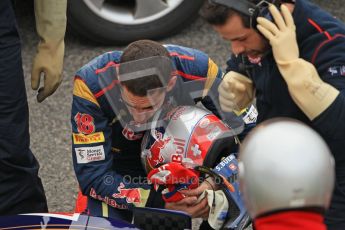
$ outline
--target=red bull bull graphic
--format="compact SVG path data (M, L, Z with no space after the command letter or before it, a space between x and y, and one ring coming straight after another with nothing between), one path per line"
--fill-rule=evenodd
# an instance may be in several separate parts
M126 198L126 202L129 203L140 203L141 197L140 189L138 188L125 188L125 185L122 183L121 182L117 189L119 193L114 193L112 196L115 198Z
M148 164L151 169L155 168L158 164L163 163L165 162L165 158L163 157L162 150L166 148L167 144L171 141L171 137L163 138L163 134L156 130L155 131L155 141L147 153L147 160Z

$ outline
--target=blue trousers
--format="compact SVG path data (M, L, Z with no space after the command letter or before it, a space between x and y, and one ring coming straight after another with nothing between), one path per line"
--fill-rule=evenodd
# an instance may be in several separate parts
M0 215L8 215L21 213L38 212L48 212L47 205L43 187L40 179L38 173L39 166L37 161L30 149L29 124L29 114L22 66L21 51L21 45L12 4L10 0L1 0L0 3Z

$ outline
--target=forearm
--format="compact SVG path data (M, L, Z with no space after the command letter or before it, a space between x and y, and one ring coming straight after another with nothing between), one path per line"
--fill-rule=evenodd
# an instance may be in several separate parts
M106 203L110 206L117 208L126 209L130 208L134 206L141 207L145 206L150 192L151 187L146 183L132 183L129 177L125 177L116 173L115 171L111 170L103 172L99 172L99 174L95 175L95 171L86 166L76 170L76 174L78 179L79 185L84 195L86 195L94 199L102 201Z
M277 62L280 71L287 84L290 94L292 98L298 107L307 115L310 120L314 119L327 109L335 100L339 93L337 89L331 85L323 81L320 77L314 66L310 63L300 58L287 62Z
M62 41L65 35L67 18L66 17L67 4L67 0L35 0L35 10L36 26L37 32L42 42L45 43L53 42L58 43Z
M344 140L345 138L345 123L343 122L345 119L345 92L344 90L339 93L339 94L334 101L328 108L312 121L312 122L314 126L321 134L322 135L326 137L329 137L336 140ZM338 122L332 122L334 121L340 121Z

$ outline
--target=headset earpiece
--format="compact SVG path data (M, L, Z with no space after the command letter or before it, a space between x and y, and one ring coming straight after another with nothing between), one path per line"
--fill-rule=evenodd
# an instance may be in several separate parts
M209 0L214 3L223 5L236 11L249 18L249 24L251 28L256 29L257 21L257 17L264 17L271 21L273 20L273 19L268 9L270 4L273 4L277 6L280 6L280 0L258 0L254 1L246 0Z

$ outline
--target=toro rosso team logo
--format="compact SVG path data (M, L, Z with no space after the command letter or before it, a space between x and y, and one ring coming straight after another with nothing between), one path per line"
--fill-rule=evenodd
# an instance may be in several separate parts
M141 198L140 189L138 188L125 188L125 185L121 182L117 189L119 193L114 193L112 196L115 198L126 198L126 202L129 203L140 203Z

